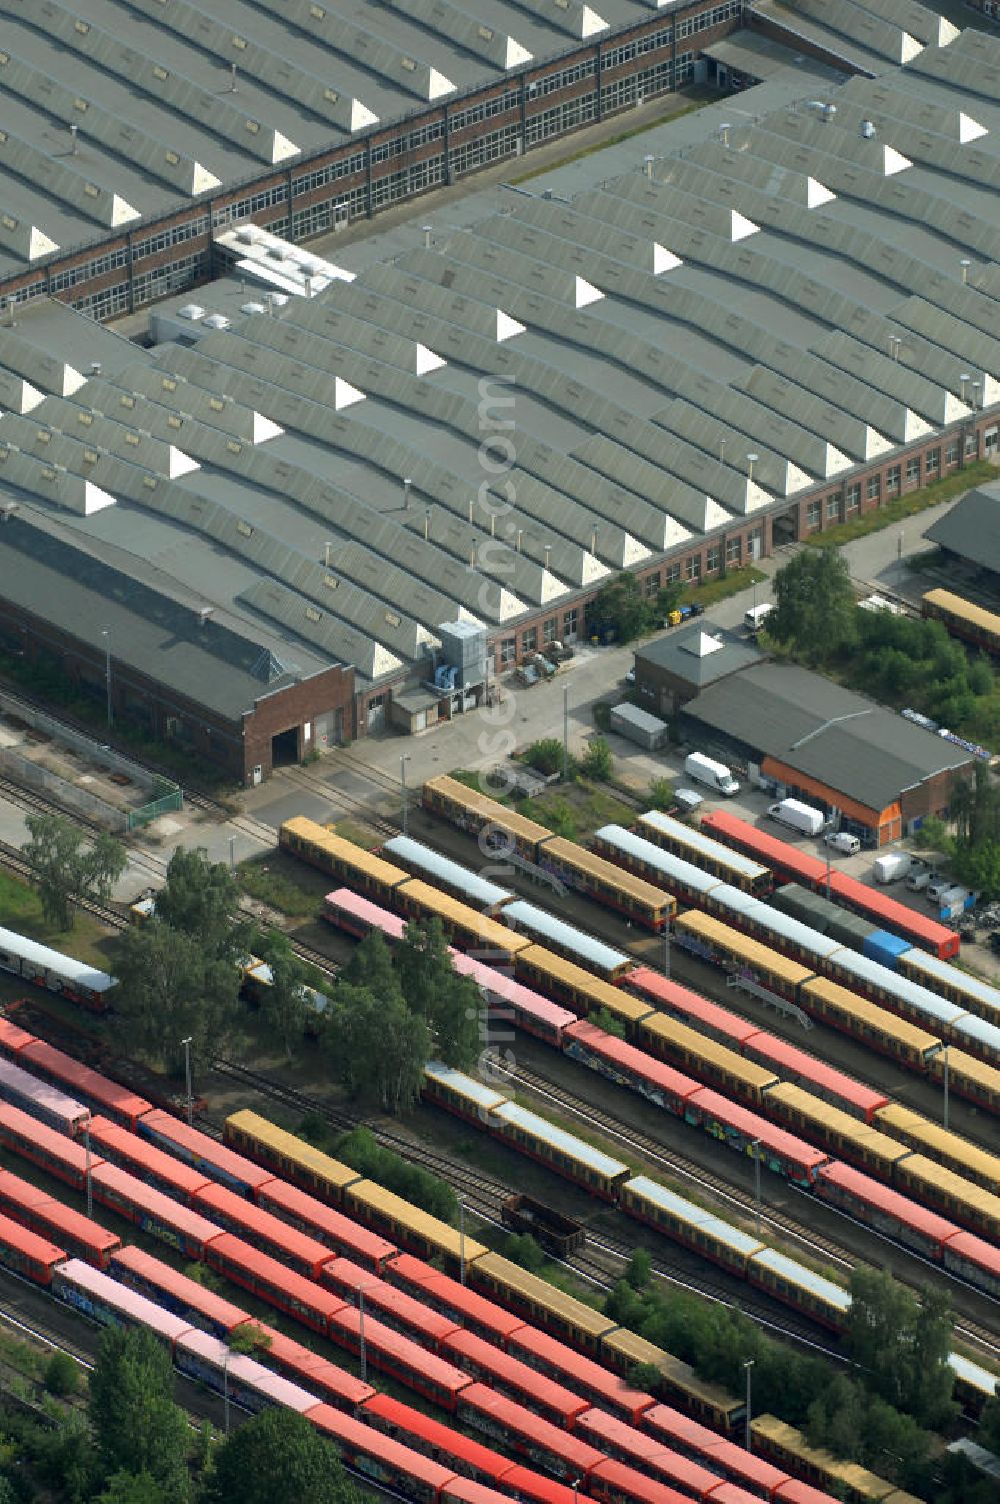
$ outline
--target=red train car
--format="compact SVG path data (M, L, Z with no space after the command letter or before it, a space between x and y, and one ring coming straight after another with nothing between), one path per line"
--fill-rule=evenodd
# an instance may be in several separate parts
M22 1048L35 1041L37 1037L22 1028L6 1017L0 1017L0 1052L12 1059L16 1058Z
M5 1103L0 1103L0 1143L20 1157L34 1164L78 1190L84 1189L87 1160L85 1145L42 1123L21 1109ZM92 1169L104 1162L102 1156L92 1149L91 1162Z
M185 1124L168 1112L153 1110L142 1117L137 1124L139 1133L166 1151L181 1158L210 1178L247 1197L255 1196L262 1186L273 1178L273 1173L252 1162L204 1133Z
M698 1082L643 1050L618 1039L587 1020L576 1020L564 1030L564 1049L566 1054L616 1082L640 1093L660 1107L676 1116L682 1116L686 1101L700 1088Z
M957 1232L944 1243L942 1261L944 1267L989 1293L995 1298L1000 1299L1000 1249L973 1234L963 1230Z
M378 1486L388 1489L419 1504L437 1504L442 1489L455 1475L455 1470L431 1459L379 1432L372 1427L325 1404L321 1404L307 1413L307 1417L320 1433L333 1441L344 1462Z
M645 1476L634 1468L615 1459L607 1459L592 1470L587 1480L588 1495L604 1504L690 1504L691 1496L664 1484L660 1480Z
M252 1324L262 1339L262 1346L257 1356L269 1365L318 1395L323 1402L352 1413L374 1396L376 1392L373 1387L295 1340L258 1320Z
M0 1262L4 1267L41 1285L47 1286L51 1283L53 1270L67 1259L67 1252L44 1237L5 1215L0 1215Z
M469 1374L491 1386L496 1392L507 1396L567 1430L573 1430L575 1420L591 1406L589 1401L542 1374L519 1359L505 1352L472 1333L457 1329L443 1342L442 1351Z
M107 1162L117 1165L155 1189L189 1204L196 1192L210 1183L203 1173L164 1151L117 1123L103 1117L96 1117L91 1120L89 1132L92 1148Z
M103 1163L92 1172L93 1195L96 1200L118 1212L150 1234L193 1259L202 1259L209 1244L220 1232L219 1227L192 1209L184 1206L130 1173L114 1165Z
M577 1352L550 1334L528 1325L522 1325L507 1340L507 1351L530 1367L568 1384L573 1391L585 1397L592 1404L602 1405L627 1420L630 1426L637 1425L642 1414L654 1404L653 1396L630 1387L618 1376L599 1363Z
M958 1230L954 1223L856 1169L839 1161L829 1161L817 1174L814 1189L820 1198L840 1207L864 1222L935 1262L942 1262L944 1245Z
M6 1171L0 1171L0 1212L46 1239L56 1240L67 1255L81 1259L102 1270L106 1269L111 1256L120 1245L118 1236L71 1208L66 1206L35 1186Z
M470 1376L446 1360L429 1352L417 1342L365 1313L363 1320L363 1335L368 1363L407 1385L450 1412L455 1410L458 1396L470 1383ZM362 1319L359 1309L344 1304L329 1317L328 1328L331 1339L353 1353L361 1355Z
M452 964L457 973L474 979L489 1003L490 1015L495 1023L509 1023L559 1048L564 1028L576 1020L576 1015L499 970L462 953L452 955Z
M740 1050L744 1041L758 1031L755 1025L687 988L646 967L637 967L625 977L625 985L663 1012L679 1021L693 1026L722 1044Z
M380 1275L397 1252L396 1245L364 1227L305 1191L280 1179L270 1179L256 1194L257 1205L308 1235L316 1238L334 1253L348 1256Z
M504 1476L503 1485L506 1491L525 1504L586 1504L587 1494L580 1496L578 1490L517 1464Z
M343 1257L327 1261L322 1273L322 1281L352 1304L359 1304L362 1292L366 1311L385 1325L423 1342L430 1351L438 1351L442 1343L457 1328L454 1319L424 1304L398 1286L372 1276L370 1272Z
M887 1104L889 1099L885 1094L863 1084L822 1062L794 1045L760 1031L744 1042L743 1052L746 1057L774 1069L783 1081L803 1085L813 1094L870 1124L876 1111Z
M649 1434L683 1455L702 1461L714 1471L747 1486L754 1495L769 1499L780 1484L788 1481L788 1474L773 1464L760 1458L672 1407L657 1404L643 1413L640 1424Z
M198 1282L189 1278L138 1247L128 1246L118 1249L111 1257L109 1271L114 1277L134 1291L218 1338L225 1339L237 1328L251 1321L249 1314Z
M481 1383L471 1383L457 1397L457 1415L461 1422L495 1439L516 1455L526 1457L558 1478L584 1483L591 1471L605 1459L603 1453L584 1441Z
M498 1345L505 1346L510 1335L524 1326L523 1319L510 1313L497 1304L415 1256L408 1253L402 1253L384 1268L385 1279L413 1293L426 1305L452 1318L456 1323Z
M497 1484L513 1467L509 1459L447 1425L387 1395L376 1394L362 1406L361 1418L383 1433L473 1480L489 1485Z
M223 1185L208 1183L196 1192L192 1204L218 1226L247 1239L257 1248L287 1265L310 1280L318 1280L325 1265L333 1260L335 1255L321 1243Z
M152 1109L152 1104L134 1092L81 1063L45 1042L37 1039L21 1049L18 1060L24 1067L63 1088L97 1112L133 1131L140 1118Z
M951 959L959 953L960 938L957 932L883 892L859 881L840 870L835 870L830 875L829 892L832 900L871 920L876 929L883 929L909 940L943 960Z
M207 1246L205 1260L212 1268L313 1329L325 1334L332 1318L344 1305L342 1298L298 1274L230 1233L220 1231Z
M701 1126L708 1132L743 1153L748 1153L753 1141L758 1141L760 1158L770 1169L805 1187L813 1185L820 1168L831 1157L826 1153L814 1148L803 1140L709 1088L704 1088L689 1099L685 1111L686 1120Z

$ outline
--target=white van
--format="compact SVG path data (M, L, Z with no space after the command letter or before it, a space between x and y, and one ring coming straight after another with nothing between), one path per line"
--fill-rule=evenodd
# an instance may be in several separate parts
M701 753L695 752L686 757L684 767L686 776L718 793L731 797L739 791L740 785L733 777L729 768Z
M767 618L776 608L772 602L752 607L745 612L743 624L746 631L752 635L756 635Z
M826 818L823 812L792 798L787 798L768 807L769 817L804 835L813 836L818 835L823 829L826 823Z

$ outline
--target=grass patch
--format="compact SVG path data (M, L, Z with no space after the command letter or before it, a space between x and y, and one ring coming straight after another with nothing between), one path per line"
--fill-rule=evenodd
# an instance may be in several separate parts
M368 828L345 819L337 821L332 828L335 834L369 852L381 845L385 838Z
M237 866L235 875L238 886L242 892L293 918L307 919L314 917L325 892L329 890L329 879L305 865L287 858L281 853L269 853L263 856L250 858Z
M572 839L592 834L603 825L611 823L629 825L635 812L606 788L583 779L579 779L568 785L563 785L527 801L521 806L522 812L530 818Z
M820 548L832 548L877 531L963 493L979 484L996 479L996 468L987 461L975 461L955 473L896 499L877 509L829 529L811 535L804 541L810 546Z
M72 907L73 927L68 931L60 930L45 918L39 898L31 886L5 872L0 872L0 915L5 926L54 949L103 970L108 969L115 935L92 916Z
M685 589L680 598L680 605L699 604L706 608L716 603L765 580L767 576L761 571L752 566L747 565L734 569L696 586L690 586Z
M535 168L509 180L514 186L523 183L618 144L693 112L716 100L718 94L706 92L703 98L691 99L679 108L659 115L655 118L580 148L560 158L557 162Z

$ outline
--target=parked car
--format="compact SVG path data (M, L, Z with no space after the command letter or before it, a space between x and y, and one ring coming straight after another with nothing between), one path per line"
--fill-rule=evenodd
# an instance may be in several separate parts
M855 855L861 851L861 843L859 838L847 832L827 832L823 838L826 845L841 854L850 855Z
M931 902L938 903L945 892L955 885L950 878L936 874L925 890L928 898Z
M626 671L625 680L626 684L630 686L635 684L636 680L636 671L634 665Z

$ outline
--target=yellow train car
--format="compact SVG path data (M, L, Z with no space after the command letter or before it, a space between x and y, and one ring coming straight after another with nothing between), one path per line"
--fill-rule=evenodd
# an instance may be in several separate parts
M546 1281L492 1251L475 1260L469 1273L469 1281L474 1287L495 1297L502 1304L592 1356L599 1354L602 1340L615 1329L615 1323L585 1303L557 1289Z
M915 1070L928 1070L941 1046L941 1039L922 1028L883 1009L832 981L814 977L804 982L799 991L798 1002L805 1012Z
M714 876L719 880L758 898L765 899L774 888L774 876L770 869L714 839L701 829L657 811L648 811L638 817L635 827L636 834Z
M328 830L314 821L301 817L296 817L283 823L279 830L279 845L285 850L335 877L356 891L381 900L391 897L400 884L410 877L409 873Z
M907 1107L891 1104L874 1112L874 1121L899 1140L995 1194L1000 1195L1000 1157L974 1144Z
M683 1411L694 1419L724 1434L732 1433L745 1421L746 1404L721 1387L699 1378L690 1365L626 1329L619 1328L601 1342L601 1357L604 1362L628 1379L638 1364L656 1366L661 1376L655 1392L667 1403Z
M425 781L422 791L422 802L425 809L446 819L460 829L478 837L485 832L485 841L489 848L500 852L513 850L528 861L535 861L539 843L549 838L552 833L548 828L447 775L441 775Z
M448 895L420 879L409 878L394 891L394 903L408 918L423 920L439 918L448 939L463 949L473 951L478 959L501 956L511 958L531 944L530 937L518 933L501 921L492 918Z
M345 1189L343 1196L344 1209L366 1225L399 1243L403 1247L425 1258L439 1257L449 1272L459 1272L464 1252L466 1269L487 1252L484 1245L442 1221L368 1179L358 1179Z
M228 1116L224 1126L224 1142L230 1147L272 1170L305 1190L334 1205L342 1205L344 1188L361 1178L357 1171L325 1154L305 1141L249 1109L244 1109Z
M648 1003L625 993L619 988L596 977L585 969L539 945L529 945L516 953L514 960L515 973L518 980L561 1002L584 1017L603 1009L613 1016L623 1027L630 1038L634 1037L639 1022L654 1011Z
M739 932L713 916L693 909L677 917L674 927L676 942L699 957L725 969L740 977L744 977L789 1000L795 1001L798 988L815 974L809 967L780 955L777 951Z
M947 1057L949 1090L981 1106L993 1114L1000 1115L1000 1070L954 1047L949 1046L946 1057L943 1051L934 1054L929 1064L929 1076L942 1084Z
M1000 616L944 588L934 588L922 597L921 610L924 617L941 621L949 633L959 637L994 654L1000 654Z
M772 1070L747 1059L722 1044L664 1013L655 1011L648 1014L638 1025L637 1043L657 1057L690 1073L705 1084L709 1084L747 1104L759 1106L767 1090L779 1080Z
M748 1259L765 1247L758 1239L647 1176L637 1174L621 1188L620 1204L629 1214L742 1277L746 1278Z
M789 1083L779 1083L767 1092L765 1104L767 1113L808 1140L883 1180L891 1182L894 1166L912 1152L906 1145L796 1085Z
M1000 1196L993 1195L952 1170L916 1152L912 1152L894 1167L893 1183L897 1189L913 1196L917 1201L942 1213L964 1227L995 1243L1000 1241Z
M893 1484L857 1464L843 1461L824 1449L810 1447L802 1434L793 1427L770 1415L762 1415L751 1420L751 1433L754 1453L788 1470L792 1474L817 1487L837 1490L836 1496L855 1504L886 1504L897 1492Z
M676 899L657 886L627 872L606 859L563 837L551 836L537 845L537 864L568 887L585 893L603 905L611 908L655 931L661 931L676 912Z

